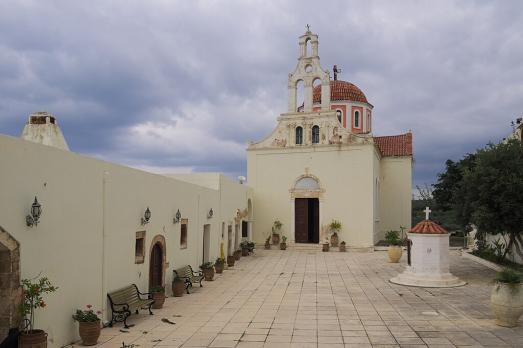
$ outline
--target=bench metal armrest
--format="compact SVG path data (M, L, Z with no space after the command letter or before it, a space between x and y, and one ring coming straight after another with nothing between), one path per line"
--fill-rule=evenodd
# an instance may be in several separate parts
M198 276L202 276L203 275L203 271L199 270L201 271L194 272L196 271L193 271L193 275Z
M124 311L128 311L129 309L129 304L125 303L111 303L111 308L112 306L113 308L113 310L118 312L123 310ZM123 309L122 310L118 310L114 308L115 307L123 307Z

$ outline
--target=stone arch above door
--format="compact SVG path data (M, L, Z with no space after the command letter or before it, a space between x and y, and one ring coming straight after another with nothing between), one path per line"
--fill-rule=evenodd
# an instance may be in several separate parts
M19 326L21 318L18 309L21 299L20 274L20 247L18 242L6 231L0 225L0 343L6 337L10 328L15 328Z
M166 246L165 237L162 235L156 235L151 242L149 256L149 286L151 286L152 274L151 275L153 265L151 264L153 261L153 250L157 244L158 244L161 249L162 254L161 257L161 274L162 284L165 285L165 279L166 257Z
M289 191L291 195L291 199L298 198L322 198L325 191L322 187L320 180L315 176L308 173L308 170L306 170L306 174L301 175L294 181L294 185Z

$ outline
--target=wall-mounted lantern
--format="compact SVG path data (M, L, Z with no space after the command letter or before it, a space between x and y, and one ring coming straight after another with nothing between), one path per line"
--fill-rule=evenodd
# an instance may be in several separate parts
M151 214L151 212L148 206L145 212L144 211L144 215L141 219L141 223L143 227L144 226L150 222Z
M214 214L214 212L212 208L211 208L208 213L207 216L208 219L212 218Z
M37 200L37 199L36 195L33 203L31 207L31 214L26 216L26 222L27 226L31 227L34 226L36 227L39 222L39 220L41 213L42 209L40 204Z
M181 216L180 210L178 209L176 213L174 218L173 219L173 223L175 224L179 222L180 222Z

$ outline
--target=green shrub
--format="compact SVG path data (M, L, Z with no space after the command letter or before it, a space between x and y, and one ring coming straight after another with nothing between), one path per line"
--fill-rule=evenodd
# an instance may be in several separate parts
M508 284L520 284L522 280L522 277L520 273L508 268L506 268L501 271L497 273L495 280L496 282Z
M385 239L389 246L398 246L402 244L402 241L399 236L399 232L394 230L391 230L385 233Z

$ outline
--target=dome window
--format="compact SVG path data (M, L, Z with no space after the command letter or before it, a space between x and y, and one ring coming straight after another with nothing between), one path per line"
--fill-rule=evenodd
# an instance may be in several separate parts
M316 125L312 127L312 143L314 144L318 144L319 142L319 126Z
M354 114L354 127L356 128L360 128L360 116L359 111L355 111Z
M295 131L296 139L295 143L298 145L301 145L303 142L303 128L299 126L300 127L297 127Z
M337 118L340 124L342 124L342 111L338 109L336 111Z

